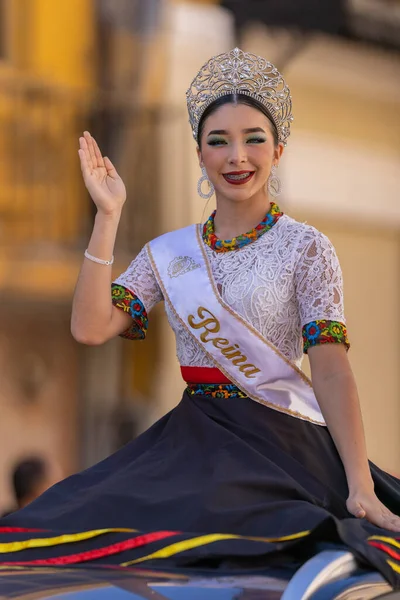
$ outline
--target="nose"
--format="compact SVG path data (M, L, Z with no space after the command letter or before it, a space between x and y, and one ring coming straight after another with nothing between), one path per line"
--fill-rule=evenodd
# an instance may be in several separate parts
M238 142L231 145L231 150L229 158L229 163L233 165L237 165L242 164L247 162L247 153L246 146L242 142Z

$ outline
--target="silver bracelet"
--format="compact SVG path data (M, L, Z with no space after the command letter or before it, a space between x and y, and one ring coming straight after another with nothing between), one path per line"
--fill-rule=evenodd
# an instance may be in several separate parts
M112 256L111 260L106 260L100 259L90 254L89 253L87 249L86 249L84 253L84 255L85 257L93 262L104 265L106 265L108 266L113 264L114 260L114 256Z

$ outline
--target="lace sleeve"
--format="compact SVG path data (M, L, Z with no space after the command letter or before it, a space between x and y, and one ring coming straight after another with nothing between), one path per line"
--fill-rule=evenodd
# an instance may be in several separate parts
M163 300L162 293L152 269L147 253L146 248L143 248L137 256L131 263L125 272L112 282L114 286L121 286L133 293L143 304L147 313L149 313L155 304Z
M295 274L297 299L301 323L301 327L313 321L323 320L336 321L345 324L343 296L343 284L341 268L333 245L325 235L315 229L310 227L302 237L299 258L297 262Z
M304 354L312 346L335 343L344 344L347 350L350 348L345 321L343 298L343 284L341 268L334 248L328 238L313 228L310 228L302 238L302 246L299 250L300 256L296 268L296 282L297 300L302 328Z
M111 285L111 292L112 302L115 307L129 314L132 318L131 326L121 334L121 337L131 340L140 340L145 338L148 326L148 314L154 305L163 299L162 294L155 277L145 248L143 248L136 258L132 262L126 271L119 276Z

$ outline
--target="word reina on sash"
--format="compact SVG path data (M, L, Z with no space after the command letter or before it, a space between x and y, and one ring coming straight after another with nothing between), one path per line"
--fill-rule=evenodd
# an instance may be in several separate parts
M247 362L247 357L241 352L238 344L232 344L228 339L221 337L212 337L210 334L218 333L222 327L219 321L207 308L200 306L197 311L197 316L189 315L187 320L190 327L197 330L201 329L205 330L200 334L200 340L204 343L211 342L214 347L220 350L221 354L226 358L231 361L233 365L238 366L240 371L248 378L254 378L255 374L261 372L256 366ZM196 322L197 317L201 320Z

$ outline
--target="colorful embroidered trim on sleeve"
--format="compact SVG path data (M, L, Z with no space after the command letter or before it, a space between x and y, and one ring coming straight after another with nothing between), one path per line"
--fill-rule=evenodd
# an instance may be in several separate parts
M341 343L345 345L347 350L351 347L348 339L346 326L341 322L329 320L315 320L303 326L302 332L303 338L303 347L304 353L307 353L308 349L313 346L328 343Z
M121 337L131 340L139 340L145 338L148 326L148 318L146 310L141 300L132 292L123 286L115 284L112 284L111 289L112 301L113 305L127 313L132 317L133 321L131 326L126 331L121 334Z

